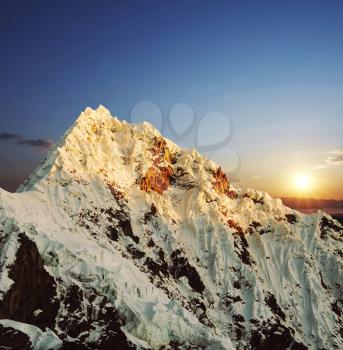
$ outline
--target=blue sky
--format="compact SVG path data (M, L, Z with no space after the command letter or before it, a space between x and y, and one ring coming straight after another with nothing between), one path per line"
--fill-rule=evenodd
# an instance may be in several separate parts
M343 198L341 162L320 168L334 152L342 150L343 110L343 1L333 1L96 1L79 1L3 1L0 6L0 40L2 51L0 58L0 132L20 134L26 140L49 139L56 141L85 107L103 104L122 119L130 119L130 110L141 101L151 101L161 109L164 118L176 103L185 103L195 111L198 119L210 113L201 132L201 142L205 144L223 137L225 125L215 112L229 116L234 128L231 142L225 147L209 155L230 171L238 153L241 164L240 169L233 176L238 183L269 191L276 195L288 194L285 173L310 172L319 184L314 196ZM15 139L0 139L0 186L11 188L32 170L42 156L43 151L28 143L18 146ZM173 115L176 128L184 123L185 117L181 110L180 115ZM193 139L184 139L185 146L194 147ZM152 112L146 119L156 120Z

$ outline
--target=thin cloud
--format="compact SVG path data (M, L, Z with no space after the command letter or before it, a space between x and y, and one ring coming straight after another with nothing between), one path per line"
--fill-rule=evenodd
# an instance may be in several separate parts
M333 164L342 163L343 161L343 150L336 150L338 151L334 151L332 155L329 156L327 161L328 161L329 164Z
M5 141L18 140L15 142L19 145L22 145L27 146L38 149L45 150L49 149L53 144L53 141L49 139L24 139L23 136L15 133L7 132L1 132L0 135L0 141Z
M48 149L53 145L53 141L49 139L25 139L23 140L17 141L17 144L22 145L30 146L31 147L41 149Z
M328 153L325 161L323 164L319 164L316 168L317 169L323 169L335 166L342 165L343 163L343 149L339 150L335 150Z
M0 135L0 140L4 140L21 139L22 137L22 136L18 134L5 132L1 132Z

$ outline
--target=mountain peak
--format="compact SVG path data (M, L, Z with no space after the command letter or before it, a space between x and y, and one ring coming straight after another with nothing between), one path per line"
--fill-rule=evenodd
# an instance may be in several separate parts
M84 111L82 111L80 115L77 119L75 123L77 124L81 122L93 121L102 122L100 121L105 121L111 118L113 118L110 112L107 108L102 105L100 105L95 109L90 108L92 107L86 107Z
M80 157L83 157L83 162L91 156L87 150L99 146L99 136L108 131L112 132L116 130L121 130L127 123L124 121L120 121L117 117L113 117L108 109L101 105L94 109L88 107L82 112L72 125L63 135L59 140L49 151L39 166L38 166L25 183L18 188L18 192L21 192L33 189L43 179L56 173L58 169L68 170L68 164L74 163L74 167L79 164Z
M130 124L125 121L112 116L108 109L101 105L96 110L88 107L82 112L73 124L60 139L58 143L49 151L46 157L41 164L24 184L19 187L18 191L23 192L53 180L58 182L72 174L88 181L91 177L100 176L105 173L115 175L128 170L123 165L123 159L128 158L141 162L144 169L144 163L149 164L151 158L148 149L152 146L153 138L161 138L160 134L150 123L144 122L140 124ZM168 144L177 147L168 140ZM133 181L134 175L129 179Z
M41 350L40 339L50 343L45 348L99 349L114 348L127 349L214 349L222 350L245 349L296 349L343 348L341 331L343 308L340 282L343 278L342 252L343 227L330 216L322 214L305 215L283 205L280 201L260 191L233 189L221 168L195 151L185 151L164 137L149 123L131 124L111 116L108 110L101 106L95 110L87 108L49 153L41 165L15 195L0 190L0 319L0 336L18 331L27 336L35 350Z

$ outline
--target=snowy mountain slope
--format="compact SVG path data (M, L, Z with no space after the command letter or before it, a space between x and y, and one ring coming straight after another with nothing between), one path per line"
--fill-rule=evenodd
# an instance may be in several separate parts
M148 123L136 125L120 121L101 106L96 110L86 109L25 183L13 194L0 189L0 318L7 321L0 321L0 345L20 338L22 342L18 348L59 349L326 349L343 348L342 242L343 226L324 213L305 215L284 206L280 200L271 198L268 194L252 190L245 191L232 188L218 166L194 151L185 151L164 138Z

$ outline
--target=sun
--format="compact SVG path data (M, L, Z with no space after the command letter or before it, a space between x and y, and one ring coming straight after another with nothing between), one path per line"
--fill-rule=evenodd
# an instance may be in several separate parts
M310 189L311 185L311 180L309 176L305 174L302 174L295 177L295 184L296 188L300 191L304 191Z

